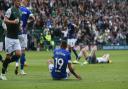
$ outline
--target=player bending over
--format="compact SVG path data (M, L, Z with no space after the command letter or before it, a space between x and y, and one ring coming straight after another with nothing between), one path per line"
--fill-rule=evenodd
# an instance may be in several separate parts
M69 72L71 72L76 78L80 80L81 78L74 70L72 67L71 62L71 57L70 52L66 50L67 46L67 42L66 41L62 41L61 44L61 48L60 49L56 49L54 50L54 54L53 59L54 57L54 64L51 59L50 61L49 59L48 63L48 67L51 74L52 78L56 80L67 79L68 77ZM69 71L66 71L67 70Z

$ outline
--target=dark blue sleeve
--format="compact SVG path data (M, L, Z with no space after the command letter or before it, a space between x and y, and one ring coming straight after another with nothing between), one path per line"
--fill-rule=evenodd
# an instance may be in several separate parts
M32 14L30 10L27 10L27 14L29 15Z

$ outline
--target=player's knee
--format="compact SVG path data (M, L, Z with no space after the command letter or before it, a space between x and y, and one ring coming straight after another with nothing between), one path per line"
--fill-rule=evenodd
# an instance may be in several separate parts
M11 55L7 54L6 57L6 59L11 59Z
M15 55L18 57L22 56L21 55L21 51L17 51Z
M51 72L52 72L54 65L53 64L49 64L48 68L50 73Z
M47 62L49 64L53 64L53 62L50 58Z
M25 48L22 48L22 53L25 53Z

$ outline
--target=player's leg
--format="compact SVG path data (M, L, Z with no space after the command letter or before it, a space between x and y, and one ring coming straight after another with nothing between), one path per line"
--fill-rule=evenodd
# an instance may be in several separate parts
M4 61L2 55L0 55L0 60L3 64Z
M18 39L14 40L16 39L12 39L5 37L5 44L6 56L4 62L3 60L2 71L1 78L2 80L6 80L5 74L8 66L9 64L10 63L15 61L20 57L21 51L20 52L21 49L20 44ZM14 56L13 53L16 49L17 52L15 54Z
M16 61L18 58L19 60L19 58L21 54L20 50L17 50L15 54L15 55L10 54L6 54L6 57L4 61L2 66L2 70L1 79L3 80L7 80L5 74L7 70L9 64L12 62ZM15 74L17 74L18 72L18 70L16 71L15 69ZM17 73L16 73L16 72L17 72Z
M17 58L16 63L15 74L18 74L19 60ZM19 40L20 44L20 46L23 45L21 44L23 39L22 35L18 35Z
M15 46L14 44L13 49L15 53L12 57L13 60L14 58L17 63L18 61L21 56L21 47L19 39L18 39L16 40L15 41ZM15 74L17 75L18 73L18 64L16 64Z
M18 72L19 62L19 58L17 58L16 63L15 73L17 76Z
M23 35L19 35L20 44L22 49L20 60L20 66L21 74L23 75L28 74L24 72L24 66L26 62L25 48L27 48L27 34L21 34ZM17 69L18 64L16 67Z
M8 54L6 54L6 57L3 63L2 68L2 72L0 78L2 80L7 80L6 75L5 76L7 68L9 63L10 63L11 56Z
M79 61L83 54L83 50L80 50L80 54L79 52L77 60Z
M78 55L76 49L75 50L74 46L71 48L76 57L76 59L78 59Z
M22 54L20 60L20 64L21 74L23 75L28 74L24 72L24 67L26 60L25 54L25 50L22 50Z
M106 59L109 60L110 56L109 54L106 54Z
M112 63L112 61L110 59L110 54L105 54L104 53L103 58L106 59L106 63Z
M79 56L74 48L73 46L72 48L71 48L74 53L76 57L76 60L72 62L75 64L78 64L79 62L79 60L82 54L82 52L80 52Z
M87 58L89 55L88 50L85 48L81 49L83 50L83 53L85 60L83 63L83 65L86 64L88 64L87 59Z
M75 64L80 63L78 62L82 56L84 52L83 48L82 48L79 53L77 59L74 61L72 62Z
M53 62L50 58L47 63L48 63L48 68L50 73L53 69L54 65L53 66Z
M94 56L96 51L96 47L93 47L91 50L90 54L88 55L90 56Z
M52 73L54 66L54 64L52 60L50 58L47 62L48 66L48 69L51 75L52 79L56 80L57 79L53 77L53 73Z
M68 79L70 77L71 73L69 69L69 68L66 69L67 77L64 79Z
M72 48L72 52L73 51L76 57L77 60L78 56L78 55L76 50L73 46Z
M75 44L73 39L68 39L67 41L68 45L68 49L71 54L71 51L73 51L76 57L77 60L78 56L76 50L74 48ZM76 60L72 63L76 63L74 64L78 63L80 63Z
M17 63L19 59L21 55L21 50L16 50L15 53L15 55L13 55L13 59L15 59L15 60ZM16 67L15 72L16 76L18 73L18 65L16 62Z
M25 52L28 44L26 43L28 43L27 34L24 34L24 43L23 52L24 60L24 64L23 62L24 66L22 67L28 66L26 60L26 53ZM23 69L24 71L24 68Z
M72 42L71 44L71 39L69 39L67 40L68 48L69 52L71 53L71 46Z
M77 60L78 56L76 49L74 48L76 43L77 39L73 39L71 40L72 42L72 46L71 44L72 50L74 53L76 57Z
M87 60L89 64L93 64L97 63L96 56L96 47L93 47L88 57L87 56Z
M76 39L71 39L71 43L70 47L71 45L71 50L72 50L76 57L76 60L72 62L74 63L77 64L79 63L78 60L79 60L77 52L75 48L73 47L75 47Z
M2 72L2 74L5 74L7 70L7 68L9 64L10 63L16 61L20 56L20 51L16 51L18 52L14 55L10 54L6 54L6 57L3 63Z

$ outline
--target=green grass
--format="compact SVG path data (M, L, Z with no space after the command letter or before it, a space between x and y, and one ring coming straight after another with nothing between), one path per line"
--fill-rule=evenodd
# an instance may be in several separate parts
M97 55L100 56L104 53L110 53L111 61L112 59L112 64L89 64L81 66L82 65L74 65L75 70L82 76L82 80L77 80L72 74L68 80L60 80L62 81L53 80L51 79L50 74L48 71L47 63L47 59L50 59L52 55L52 52L31 52L33 51L27 52L27 62L29 65L29 67L25 67L25 70L28 74L24 76L19 76L21 75L16 76L14 73L15 65L15 63L10 64L8 70L7 76L8 80L6 81L0 81L0 89L128 89L128 52L127 50L123 50L117 51L118 50L113 50L111 51L98 51ZM5 53L2 52L1 54L5 57ZM83 58L79 61L83 62L84 60L84 58ZM0 70L2 66L2 65L0 62ZM73 58L76 58L74 56L74 54L73 53Z

